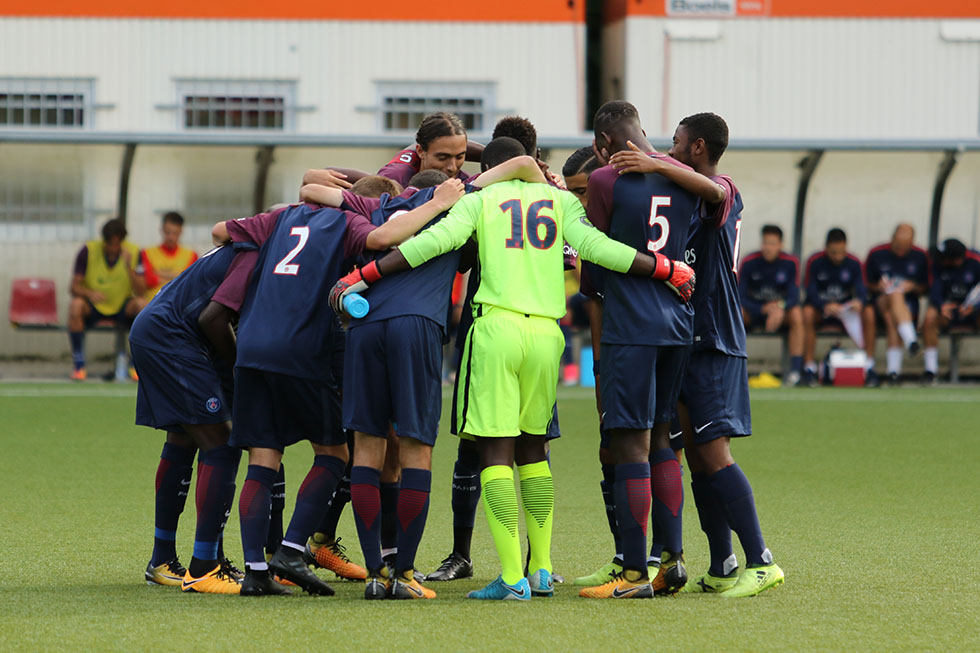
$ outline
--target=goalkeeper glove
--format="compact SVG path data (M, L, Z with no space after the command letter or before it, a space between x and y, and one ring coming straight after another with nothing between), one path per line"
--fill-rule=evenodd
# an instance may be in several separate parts
M341 315L344 311L343 304L343 298L347 295L354 292L361 292L365 290L382 277L375 260L361 268L356 268L350 273L342 278L335 284L330 293L329 302L334 311Z
M655 254L656 260L655 268L652 278L656 280L663 280L669 288L679 296L682 302L689 301L695 289L695 273L686 263L679 261L674 261L663 255Z

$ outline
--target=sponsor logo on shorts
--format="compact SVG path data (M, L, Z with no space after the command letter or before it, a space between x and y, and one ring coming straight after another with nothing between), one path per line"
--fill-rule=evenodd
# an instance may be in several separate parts
M221 403L218 397L211 397L205 401L205 406L209 413L217 413L221 407Z

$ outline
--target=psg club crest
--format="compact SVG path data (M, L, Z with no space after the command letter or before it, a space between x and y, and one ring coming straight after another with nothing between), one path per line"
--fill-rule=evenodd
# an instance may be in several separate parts
M206 409L211 413L216 413L220 410L221 404L220 400L216 397L212 397L206 400Z
M850 277L850 276L849 272L845 270L846 271L842 271L840 276L842 281L844 282L848 282Z

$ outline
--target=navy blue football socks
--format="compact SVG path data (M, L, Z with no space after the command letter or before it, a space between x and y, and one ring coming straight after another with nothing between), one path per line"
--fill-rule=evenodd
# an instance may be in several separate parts
M646 547L647 525L651 504L650 467L649 462L616 464L614 491L616 507L616 516L622 543L624 568L641 571L646 575Z
M197 522L192 560L188 569L192 577L199 577L211 571L215 566L219 557L219 544L226 513L226 508L234 494L236 477L241 456L241 450L227 445L222 445L199 453L198 458L198 473L196 487Z
M79 332L70 332L69 337L74 369L77 370L85 367L84 342L84 331Z
M335 456L323 454L314 456L314 463L300 487L291 519L283 539L283 544L303 551L308 539L313 533L325 514L329 502L343 475L347 462Z
M418 547L421 540L428 512L431 486L431 471L417 468L403 468L400 488L398 493L397 514L398 525L396 570L400 572L413 570Z
M451 503L453 514L453 552L466 559L470 559L470 548L476 512L480 503L481 489L479 456L475 446L465 445L461 439L453 474Z
M791 372L801 373L803 368L803 356L792 356L790 359L790 368Z
M772 563L771 556L768 552L762 535L754 502L753 492L749 481L737 464L734 463L709 476L710 487L722 505L729 526L737 535L745 553L747 566L756 566Z
M265 550L267 554L274 554L280 545L283 538L283 514L285 506L285 499L286 487L284 471L284 467L281 463L275 481L272 487L271 500L271 504L270 525L265 545Z
M603 500L609 528L614 539L616 556L622 558L622 545L616 518L616 513L614 491L615 479L616 481L615 470L616 466L612 464L603 464L601 467L603 479L600 483L600 487Z
M366 567L370 570L380 570L383 565L381 554L381 520L380 471L366 466L353 466L351 472L351 498L358 535Z
M707 537L710 556L710 564L708 572L711 576L721 577L726 575L725 563L732 553L731 531L722 505L710 486L709 476L701 471L691 474L691 488L700 521L701 528Z
M164 443L155 479L155 525L153 553L151 557L151 565L156 566L173 560L177 557L175 544L178 522L185 505L191 480L195 449L188 449L169 443Z
M393 483L380 483L381 516L381 548L384 556L396 549L398 533L397 517L399 482Z
M335 491L325 515L315 532L322 534L324 541L336 541L336 530L345 507L351 500L351 483L352 455L342 478Z
M662 545L662 549L675 553L682 553L682 522L683 488L681 477L681 469L675 453L670 447L650 452L650 472L654 523L658 542Z
M247 568L259 571L268 568L263 552L263 547L268 535L271 507L271 492L278 470L256 465L249 465L239 500L240 530L245 561Z

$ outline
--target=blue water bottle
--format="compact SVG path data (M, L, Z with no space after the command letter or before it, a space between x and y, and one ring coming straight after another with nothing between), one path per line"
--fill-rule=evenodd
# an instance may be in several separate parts
M344 309L350 316L357 319L365 317L368 313L370 309L370 305L368 300L358 293L354 292L345 296L342 300Z

